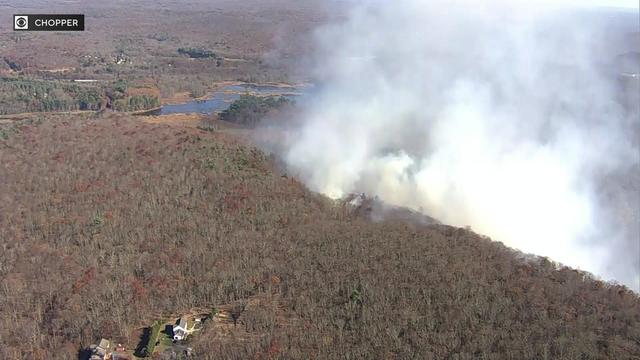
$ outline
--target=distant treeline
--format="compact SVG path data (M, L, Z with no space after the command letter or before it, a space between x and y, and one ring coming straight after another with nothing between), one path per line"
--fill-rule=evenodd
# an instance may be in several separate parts
M220 115L220 119L226 121L248 126L256 126L260 120L271 111L279 109L286 105L290 104L293 102L285 97L261 97L249 95L242 95L239 99L233 102L228 109L221 112Z
M117 80L107 91L107 96L110 100L110 106L113 110L120 111L132 111L145 110L158 107L160 104L159 97L146 94L136 95L128 95L127 90L129 86L128 82L124 80Z
M68 84L59 82L43 81L15 78L0 78L0 113L5 114L29 112L50 111L99 110L102 98L101 92L96 88L81 86L74 84Z
M217 58L216 54L213 52L209 50L202 48L180 48L177 50L179 54L186 55L192 58Z
M19 78L6 77L0 79L0 114L10 114L30 112L41 112L86 110L95 111L106 108L111 108L117 111L132 111L148 109L159 106L160 101L157 96L147 95L140 95L128 96L126 92L127 86L120 81L112 85L103 86L89 85L82 85L57 81L48 81Z
M146 110L158 107L160 104L159 98L147 95L134 95L136 96L131 96L124 99L116 100L112 105L113 110L120 111L131 111Z

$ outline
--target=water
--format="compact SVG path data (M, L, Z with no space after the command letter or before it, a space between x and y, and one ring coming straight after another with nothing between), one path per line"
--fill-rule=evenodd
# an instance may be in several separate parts
M243 85L227 85L215 91L210 97L200 100L192 100L185 103L165 105L158 109L144 114L147 115L163 115L183 113L192 113L209 114L222 111L227 109L233 101L238 100L243 94L256 95L266 95L283 96L297 102L304 101L304 98L309 95L313 88L312 85L299 86L295 87L288 87L269 85L241 84Z

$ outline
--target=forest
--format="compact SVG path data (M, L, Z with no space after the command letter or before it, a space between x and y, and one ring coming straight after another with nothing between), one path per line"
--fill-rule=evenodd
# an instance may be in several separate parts
M103 96L100 90L94 87L84 86L72 83L65 83L49 81L32 80L14 77L4 77L0 79L0 115L5 114L31 112L64 111L85 110L99 110Z
M640 298L626 287L596 280L591 275L561 266L545 258L526 256L468 230L442 225L426 225L391 219L373 222L345 203L310 192L295 179L282 175L269 157L224 129L209 131L166 123L152 123L122 113L51 115L1 123L0 154L0 359L77 359L83 348L105 337L135 349L141 330L166 314L179 314L198 307L232 309L236 322L224 333L214 326L187 341L197 359L350 358L489 359L634 359L640 354Z
M216 58L216 54L213 52L209 50L201 48L178 48L178 53L181 54L186 55L192 58Z
M264 96L242 95L239 99L235 101L225 110L220 113L220 119L229 122L252 127L256 126L265 116L286 106L291 106L294 102L283 96Z
M0 81L0 115L34 112L96 111L109 108L116 111L134 111L154 108L160 105L159 96L152 94L131 94L127 92L128 86L125 81L120 80L110 83L93 83L85 84L52 80L41 80L19 77L2 77Z

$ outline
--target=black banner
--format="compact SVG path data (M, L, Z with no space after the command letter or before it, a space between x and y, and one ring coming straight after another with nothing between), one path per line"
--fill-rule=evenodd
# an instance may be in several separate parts
M84 15L78 14L23 14L19 15L14 15L14 31L84 31Z

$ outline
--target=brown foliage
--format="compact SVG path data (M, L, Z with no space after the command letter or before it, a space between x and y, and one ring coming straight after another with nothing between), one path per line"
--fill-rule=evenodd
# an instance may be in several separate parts
M304 189L298 182L273 174L264 154L239 144L225 133L143 122L123 117L89 118L54 116L41 122L26 121L1 125L9 136L0 142L0 359L43 358L44 354L55 354L55 358L75 359L77 350L104 336L134 340L137 329L166 314L178 314L196 307L211 308L228 304L229 312L235 311L237 324L225 337L217 327L208 327L190 340L198 359L346 358L567 359L629 359L640 354L640 300L625 287L599 282L578 271L560 267L546 260L523 259L507 248L471 232L442 225L422 225L393 220L371 223Z

